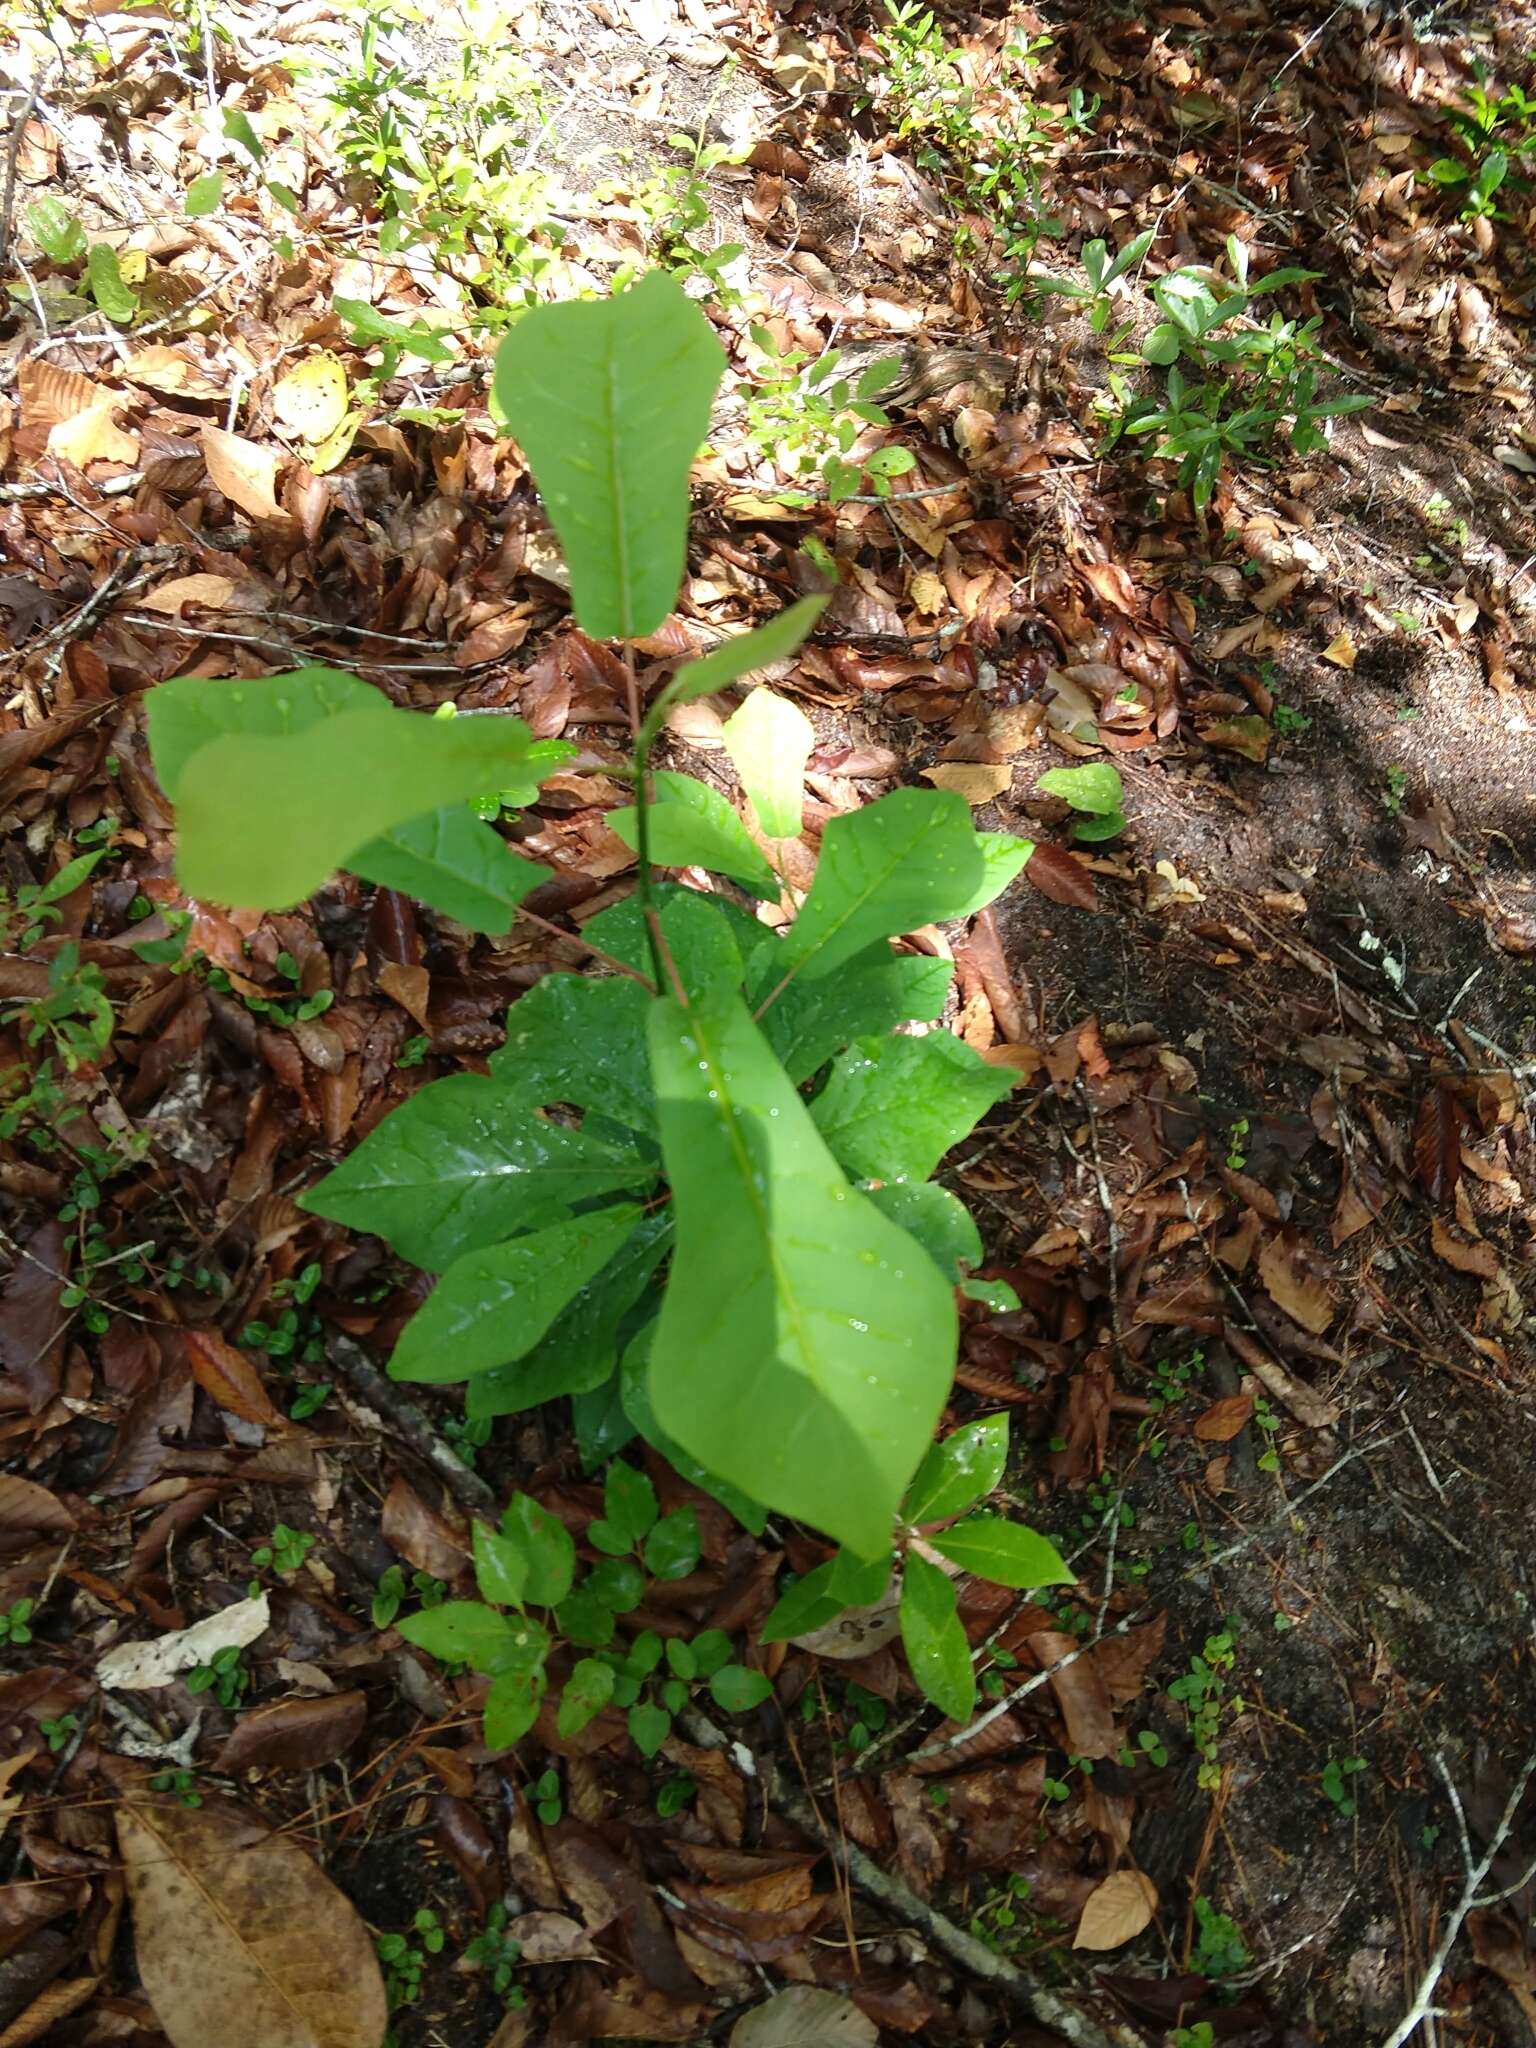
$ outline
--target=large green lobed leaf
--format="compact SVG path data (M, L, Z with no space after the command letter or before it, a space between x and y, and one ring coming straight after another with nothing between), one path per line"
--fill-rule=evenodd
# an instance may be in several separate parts
M542 306L519 323L500 345L495 372L495 397L531 467L570 570L573 608L583 628L597 638L633 638L658 628L675 603L685 561L689 468L707 432L711 404L726 361L708 320L672 276L654 271L616 298Z
M930 1258L847 1181L828 1152L803 1102L737 995L717 991L689 1007L661 998L652 1008L650 1033L664 1156L677 1216L677 1251L651 1354L650 1389L657 1421L698 1462L772 1509L806 1519L866 1557L889 1547L895 1509L928 1443L951 1382L957 1333L952 1291Z

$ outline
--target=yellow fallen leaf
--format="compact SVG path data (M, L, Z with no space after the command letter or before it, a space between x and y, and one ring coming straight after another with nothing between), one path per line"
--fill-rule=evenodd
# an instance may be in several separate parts
M222 609L228 606L238 587L234 578L214 573L198 573L169 581L159 586L142 599L142 608L170 616L179 616L186 604L192 603L211 609Z
M1112 1873L1097 1886L1085 1903L1073 1944L1074 1948L1102 1951L1120 1946L1142 1933L1150 1922L1157 1903L1157 1891L1151 1880L1139 1871L1128 1869Z
M129 466L136 464L140 453L139 436L120 430L113 419L114 409L123 401L113 394L105 394L98 403L55 424L49 431L47 451L83 467L94 461L109 461Z
M216 381L192 358L181 349L164 345L153 345L137 352L123 365L125 373L134 383L166 394L200 398L216 398L222 395L226 385Z
M312 355L279 380L273 391L274 409L281 426L310 444L320 443L336 432L346 415L348 394L347 375L338 357L327 351Z
M1341 631L1323 652L1322 659L1349 671L1354 667L1357 657L1357 649L1347 631Z
M201 442L209 479L226 498L253 518L277 518L281 513L275 497L275 481L281 457L278 453L207 424L201 429Z
M954 762L938 764L922 773L938 789L957 792L973 807L989 802L1011 787L1013 776L1012 766L1008 764Z
M947 593L942 579L934 572L925 570L917 572L911 579L910 594L915 607L926 616L933 617L943 609L947 600Z

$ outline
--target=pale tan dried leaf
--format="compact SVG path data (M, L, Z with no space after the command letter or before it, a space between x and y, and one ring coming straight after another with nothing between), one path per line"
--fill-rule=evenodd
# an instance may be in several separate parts
M1322 659L1345 670L1352 670L1357 660L1357 648L1347 631L1341 631L1323 651Z
M1337 1404L1324 1398L1245 1338L1242 1346L1236 1340L1244 1334L1229 1327L1226 1338L1268 1392L1306 1428L1324 1429L1333 1427L1340 1419L1341 1411Z
M47 447L49 453L69 461L82 468L95 461L109 461L132 467L139 460L140 446L138 436L119 429L112 416L121 399L108 394L101 402L54 425L49 432Z
M101 404L106 393L89 378L49 361L34 357L23 361L18 368L17 381L21 404L21 425L28 429L45 425L49 426L88 411Z
M274 489L281 458L278 452L207 424L201 429L201 442L209 479L225 498L252 517L271 519L281 516Z
M223 1805L188 1809L175 1799L156 1798L120 1770L113 1773L126 1794L116 1820L133 1918L138 1969L160 2025L176 2048L378 2048L389 2022L384 1988L371 1937L359 1914L295 1841Z
M1483 1239L1469 1237L1447 1225L1438 1213L1431 1218L1431 1243L1435 1254L1457 1271L1490 1280L1498 1273L1500 1261L1494 1246Z
M737 2021L729 2038L729 2048L876 2048L880 2034L876 2026L849 2000L833 1992L797 1984L773 1996Z
M1010 765L956 762L938 763L921 773L937 788L958 793L973 807L992 801L1012 786L1013 771Z
M1316 1336L1322 1334L1332 1321L1336 1310L1325 1280L1307 1266L1299 1239L1290 1231L1281 1231L1270 1238L1259 1254L1258 1272L1268 1293L1293 1321Z
M382 992L400 1005L425 1032L430 1029L428 1014L431 982L429 970L423 966L388 962L381 967L377 976L377 985Z
M214 573L197 573L168 581L147 594L140 601L141 608L171 616L179 616L187 603L218 611L228 607L240 586L234 578Z
M564 1963L596 1958L598 1953L585 1930L568 1915L551 1911L531 1911L508 1922L505 1929L507 1936L519 1943L524 1964Z
M1151 1880L1138 1870L1126 1869L1111 1874L1096 1887L1085 1903L1073 1944L1074 1948L1102 1951L1119 1947L1142 1933L1150 1922L1157 1905L1157 1890Z
M96 1664L97 1681L104 1689L148 1690L170 1685L182 1672L209 1662L218 1651L229 1647L243 1648L256 1640L270 1625L270 1609L266 1592L233 1604L184 1629L148 1641L121 1644L105 1651Z
M136 384L162 393L200 399L214 399L223 395L227 385L212 378L200 365L180 349L163 345L153 345L138 352L123 363L123 372Z

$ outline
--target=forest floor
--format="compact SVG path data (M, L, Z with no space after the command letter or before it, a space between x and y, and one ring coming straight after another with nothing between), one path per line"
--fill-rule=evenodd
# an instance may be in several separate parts
M1536 114L1523 10L1158 0L890 20L860 0L586 0L392 14L325 1L215 8L106 4L0 15L6 310L0 314L0 791L5 837L0 1354L0 2046L183 2043L199 1996L235 1998L220 1947L190 1908L177 2014L145 1997L111 1820L125 1757L232 1830L237 1807L306 1846L384 1944L399 2046L719 2040L776 1984L821 1985L861 2009L839 2041L1044 2042L1239 2044L1393 2043L1426 1982L1421 2043L1497 2048L1536 2036L1536 1796L1517 1797L1532 1748L1536 990L1536 414L1532 410ZM485 1063L517 993L584 958L574 932L624 886L633 856L605 823L624 741L616 661L571 626L531 482L486 409L495 307L607 287L650 261L687 276L757 398L724 398L697 476L694 546L677 616L641 653L660 664L771 612L803 585L807 540L836 558L839 594L781 688L816 721L804 882L821 822L906 781L934 780L1043 849L992 913L912 941L956 960L954 1031L1018 1073L1014 1093L949 1163L1018 1308L970 1304L950 1422L1007 1408L1017 1450L1007 1490L1082 1573L1069 1597L1006 1614L979 1583L961 1601L974 1641L1007 1621L981 1733L939 1728L888 1640L757 1647L777 1573L821 1554L793 1529L755 1540L651 1456L663 1503L698 1505L704 1560L644 1616L665 1633L724 1626L776 1687L721 1752L678 1739L647 1769L615 1715L486 1755L473 1678L448 1678L389 1627L404 1597L469 1582L468 1517L523 1487L581 1534L602 1506L560 1404L477 1430L452 1389L402 1398L375 1374L421 1289L378 1245L303 1215L291 1200L424 1078ZM230 915L177 893L172 815L147 763L144 697L171 675L259 675L310 661L358 671L402 704L511 708L581 751L510 830L556 872L509 935L489 941L348 883L287 916ZM1230 451L1205 508L1124 413L1168 379L1139 356L1163 276L1231 276L1233 235L1252 265L1310 273L1252 304L1251 332L1282 310L1323 397L1365 396L1311 447ZM1125 830L1085 847L1039 775L1090 758L1121 773ZM103 1656L204 1622L200 1685L101 1686ZM903 366L873 424L794 377L829 346ZM709 701L673 714L673 756L733 792ZM1047 289L1148 229L1153 238L1105 307ZM1157 1901L1103 1938L1106 1876L1140 1871ZM880 1904L825 1843L853 1842L900 1887ZM219 1649L218 1616L259 1594L265 1631ZM841 416L862 488L827 503ZM55 904L27 892L92 853Z

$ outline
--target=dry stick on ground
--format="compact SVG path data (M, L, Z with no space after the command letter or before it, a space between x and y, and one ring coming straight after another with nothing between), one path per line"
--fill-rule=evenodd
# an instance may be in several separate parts
M1142 2035L1117 2023L1105 2028L1054 1991L1035 1982L875 1864L859 1847L828 1832L806 1795L787 1781L772 1759L759 1759L694 1709L681 1717L689 1739L704 1748L726 1753L744 1776L759 1782L772 1808L822 1847L850 1883L899 1922L917 1929L935 1948L977 1980L993 1988L1014 2007L1041 2026L1053 2029L1075 2048L1141 2048Z
M1480 1906L1492 1904L1508 1892L1480 1901L1478 1894L1512 1829L1520 1805L1536 1768L1536 1750L1526 1758L1482 1857L1474 1866L1471 1862L1464 1832L1463 1847L1468 1872L1460 1898L1447 1920L1442 1937L1430 1961L1408 2013L1383 2044L1383 2048L1403 2048L1422 2023L1434 2015L1433 2000L1452 1949L1469 1914ZM1435 1761L1449 1786L1449 1777L1440 1758ZM1460 1819L1460 1805L1453 1792L1453 1803Z
M469 1511L495 1514L496 1498L490 1487L462 1461L437 1433L424 1413L373 1366L359 1346L347 1337L333 1333L328 1344L328 1359L362 1397L386 1417L401 1437L432 1466L452 1494Z

